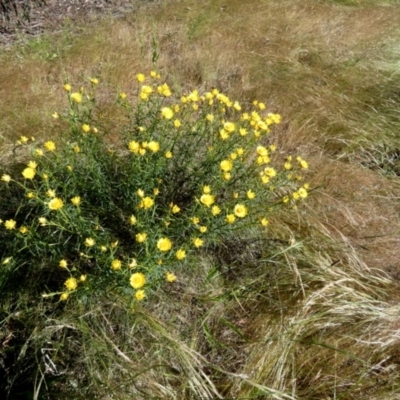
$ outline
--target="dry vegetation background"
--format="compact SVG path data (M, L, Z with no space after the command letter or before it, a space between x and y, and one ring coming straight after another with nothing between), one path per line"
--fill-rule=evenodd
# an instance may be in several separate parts
M58 135L50 120L51 113L66 106L62 84L68 80L75 88L90 77L98 77L102 86L101 99L105 120L119 122L113 106L117 88L133 96L136 90L135 75L156 67L175 91L198 87L202 89L219 88L245 105L256 99L265 101L270 111L281 113L283 122L272 134L281 154L300 153L309 160L311 194L304 208L290 215L280 215L272 222L268 238L296 244L300 250L284 257L287 264L272 276L256 269L251 280L246 281L248 297L242 293L225 297L221 294L220 281L211 283L213 295L196 292L197 278L190 277L182 283L179 302L165 307L162 313L157 305L141 322L148 336L149 349L168 347L168 356L175 360L168 373L144 371L139 385L157 398L177 398L332 399L398 399L400 395L400 291L400 83L400 3L396 1L283 0L213 1L169 0L150 2L132 2L134 11L117 18L105 15L85 21L66 21L61 31L34 37L21 36L14 44L0 48L0 161L6 163L10 158L11 142L22 135L35 136L37 140ZM117 388L112 382L117 374L111 365L124 362L124 370L139 370L153 356L143 349L143 365L115 357L97 378L118 398L143 397L125 384ZM233 275L219 279L242 279L240 269L248 266L234 263ZM113 337L109 331L108 345L122 347L123 338ZM276 278L276 286L260 289L256 280L272 281ZM107 305L104 318L108 321L114 306ZM280 285L287 290L281 299ZM198 268L207 270L207 260ZM164 314L172 316L172 327ZM202 389L193 389L200 380ZM212 301L220 294L222 302Z

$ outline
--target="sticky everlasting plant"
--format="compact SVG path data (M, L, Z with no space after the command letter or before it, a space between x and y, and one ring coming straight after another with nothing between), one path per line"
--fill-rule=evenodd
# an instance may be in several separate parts
M31 275L41 269L55 278L46 280L43 288L44 296L56 296L64 302L72 295L87 296L103 290L116 291L135 301L147 300L160 283L175 284L184 267L196 268L188 262L197 252L223 240L234 231L256 226L267 230L270 214L283 207L294 207L308 196L307 185L302 182L302 172L308 168L307 162L299 156L293 155L280 160L275 154L276 146L268 140L269 131L281 120L279 115L267 112L265 104L256 101L244 112L240 104L215 89L204 93L194 90L179 97L175 95L167 84L160 81L160 75L152 70L151 75L137 74L138 92L133 101L124 93L117 94L117 102L127 117L114 133L100 125L95 93L99 80L92 78L89 87L74 91L68 83L64 85L70 108L64 113L54 113L52 118L67 121L66 131L55 139L39 144L20 138L18 145L31 148L31 158L19 175L5 174L0 178L8 191L19 190L19 203L12 217L2 216L1 233L5 245L1 262L9 264L10 271L24 265Z

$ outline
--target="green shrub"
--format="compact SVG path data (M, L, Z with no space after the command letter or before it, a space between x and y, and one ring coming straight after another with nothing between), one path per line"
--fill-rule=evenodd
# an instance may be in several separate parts
M166 83L159 83L159 74L153 71L148 78L139 73L137 99L130 103L126 94L118 93L117 102L127 117L112 129L101 126L101 115L96 99L98 80L92 79L87 87L74 92L69 84L64 85L70 108L63 114L54 113L53 118L66 122L66 129L55 139L40 144L23 136L15 145L31 152L31 157L19 172L6 172L2 177L2 192L8 200L1 210L1 239L4 244L0 254L3 266L2 289L9 282L18 282L21 287L29 282L46 297L56 296L63 301L76 294L83 301L106 291L125 296L132 303L148 298L164 282L171 284L178 278L183 268L195 268L190 261L193 254L221 241L233 232L256 225L267 230L269 214L283 207L294 207L307 196L307 185L302 185L301 171L309 167L301 157L280 160L274 154L276 146L268 142L268 134L272 126L280 122L280 115L266 112L264 103L254 102L250 112L243 112L240 105L215 89L201 95L196 89L178 99Z

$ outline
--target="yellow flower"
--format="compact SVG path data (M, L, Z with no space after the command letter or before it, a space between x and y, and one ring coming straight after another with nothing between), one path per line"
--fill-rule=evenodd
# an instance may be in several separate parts
M285 170L290 170L292 168L292 164L289 162L285 162L284 166Z
M171 151L167 151L165 154L165 156L168 160L169 159L173 157L173 155Z
M206 117L206 119L210 122L214 121L214 115L212 114L207 114Z
M268 149L263 146L257 146L257 153L261 156L268 156Z
M50 189L46 191L46 195L49 197L53 197L52 198L56 197L56 194L54 190Z
M177 128L181 127L181 125L182 125L180 120L176 119L175 121L174 119L174 126Z
M11 230L15 229L16 225L16 221L11 219L12 220L9 220L5 221L4 225L7 230Z
M70 92L71 90L71 85L67 83L63 85L63 87L65 91Z
M114 270L121 270L122 264L121 260L117 259L114 259L111 264L111 268Z
M52 116L54 119L58 119L59 118L59 114L57 112L53 112Z
M94 246L95 244L95 240L91 238L86 238L84 242L85 246L90 247Z
M175 214L180 212L180 207L177 205L170 204L172 205L171 209L172 207L172 213Z
M49 151L54 151L56 148L56 146L54 142L52 141L48 141L44 143L44 147Z
M60 260L59 265L61 268L67 268L67 264L68 264L66 260L65 259L61 259L63 260Z
M234 208L234 213L237 217L242 218L244 218L247 214L247 208L242 204L237 204Z
M192 217L191 220L194 224L198 224L200 220L199 219L198 217Z
M104 252L107 251L107 247L103 245L101 246L100 247L100 251Z
M165 108L162 108L161 113L163 117L169 120L173 118L174 114L174 113L171 108L167 107L163 107Z
M224 129L229 133L231 133L235 131L236 127L236 125L234 123L230 122L225 122L223 126Z
M289 196L284 196L282 199L283 203L288 203L290 199L289 200Z
M268 219L264 217L264 218L261 219L260 222L262 226L267 226L269 223Z
M139 289L144 286L146 282L146 278L144 274L142 273L135 273L131 275L130 280L130 285L135 289Z
M83 102L82 101L82 94L78 92L75 92L71 94L71 98L74 102L79 103Z
M81 275L79 279L81 282L86 282L87 278L87 275Z
M137 192L136 192L139 197L143 198L145 194L145 193L142 189L138 189Z
M153 152L154 152L154 153L159 151L160 147L159 143L155 141L151 141L149 142L147 147Z
M90 131L90 125L86 124L83 124L82 127L82 131L86 133Z
M144 299L146 297L145 292L144 290L138 290L135 294L135 296L136 300L140 301Z
M49 209L54 210L58 210L62 208L64 204L62 200L63 199L57 198L53 198L48 204Z
M210 186L206 185L207 186L203 186L203 192L204 194L208 194L211 193L211 189Z
M97 85L99 82L100 81L96 78L91 78L90 81L93 85Z
M182 249L179 249L175 254L176 258L179 260L181 260L185 258L186 256L186 251Z
M2 175L1 180L8 183L9 182L11 181L11 177L12 176L6 174Z
M304 160L302 159L300 162L300 164L301 168L306 169L308 169L308 163Z
M129 261L128 267L131 269L135 268L137 265L137 260L133 258L130 262Z
M223 140L227 140L229 138L229 134L226 130L222 129L219 131L221 139Z
M167 238L160 238L157 243L157 248L161 251L165 252L170 250L172 247L172 242Z
M256 196L256 195L252 190L248 190L246 194L249 200L250 199L254 199Z
M231 178L231 174L228 172L227 172L223 174L223 179L227 181L229 181Z
M119 241L118 240L116 241L111 243L111 248L116 248L118 245Z
M221 160L220 166L221 170L225 172L228 172L232 170L233 166L232 162L229 160L223 160L222 162Z
M39 224L42 226L46 226L48 222L46 218L44 217L40 217L39 219L38 217Z
M66 301L68 299L69 295L67 292L65 292L60 295L60 300L62 301Z
M158 93L166 97L168 97L172 95L171 91L169 87L165 82L163 85L157 87L157 89Z
M121 92L120 94L119 92L119 98L120 96L121 100L125 100L127 96L125 92Z
M248 132L247 131L245 128L241 128L239 129L239 133L242 137L243 136L247 135Z
M28 232L28 228L25 226L21 226L23 227L20 227L19 231L23 234L27 233Z
M300 188L298 191L299 196L302 198L306 198L308 195L307 190L303 187L304 188Z
M132 225L135 225L137 222L137 220L135 216L133 215L131 215L129 219L129 223Z
M23 170L22 174L25 179L33 179L35 177L36 173L35 169L28 167Z
M201 233L205 233L207 230L208 229L207 226L200 226L199 229Z
M78 196L74 196L76 197L71 198L71 203L75 206L79 206L81 202L81 198Z
M234 223L234 222L236 218L234 214L228 214L226 217L226 222L230 224Z
M174 273L170 272L166 272L166 279L167 281L172 283L173 282L176 280L176 275Z
M137 234L136 235L136 241L140 243L141 243L145 242L147 238L147 234L145 233L139 233Z
M221 210L220 207L219 207L216 205L212 207L211 211L212 215L216 216L216 215L220 214Z
M67 290L72 291L76 289L77 287L77 281L76 279L71 277L72 278L67 279L64 284L66 286Z
M196 239L193 239L194 246L198 248L202 246L203 246L204 242L203 240L199 238L194 238Z
M208 207L210 207L215 201L215 196L214 196L210 194L203 194L200 198L200 202Z
M141 202L140 202L138 207L140 208L144 208L146 209L151 208L154 204L154 200L152 198L148 197L144 197Z
M152 70L150 73L150 76L155 79L160 77L160 76L156 71Z
M136 78L138 82L144 82L146 78L144 74L140 73L136 75Z
M271 177L271 178L276 176L277 174L276 170L275 169L271 167L268 167L264 169L264 173L269 177Z

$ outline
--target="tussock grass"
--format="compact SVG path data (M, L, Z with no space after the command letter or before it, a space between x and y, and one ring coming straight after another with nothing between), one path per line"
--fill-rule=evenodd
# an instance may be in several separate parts
M168 1L146 6L123 18L88 24L77 34L68 29L58 35L27 40L1 55L0 88L0 109L1 171L12 158L10 142L22 135L44 138L59 133L50 128L49 117L54 110L61 109L65 99L60 88L67 78L74 86L95 75L106 85L101 102L107 124L114 113L110 98L116 87L132 96L135 91L134 74L157 66L175 91L195 86L206 88L218 87L248 104L255 98L265 100L270 111L282 113L284 123L271 137L285 155L308 152L313 173L308 177L312 189L307 208L275 216L267 232L249 230L243 238L234 237L203 254L174 288L159 292L152 303L129 311L118 298L105 294L96 304L73 302L50 309L30 293L16 295L1 305L1 358L7 366L0 371L11 398L36 389L36 398L64 398L199 398L306 399L395 399L399 394L399 330L398 317L399 239L398 130L399 126L397 49L399 20L398 1L268 1L226 2ZM46 373L41 348L52 348L47 351L61 375Z

